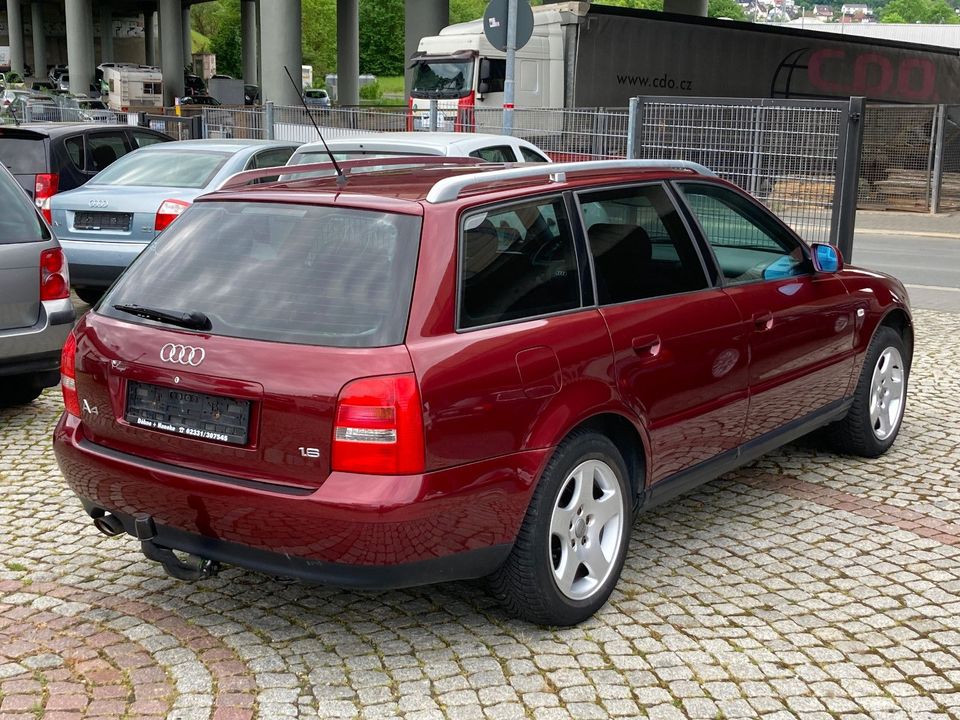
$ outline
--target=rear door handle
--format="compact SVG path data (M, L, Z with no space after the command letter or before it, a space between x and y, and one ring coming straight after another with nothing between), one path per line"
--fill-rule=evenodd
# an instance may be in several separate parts
M769 330L773 327L773 322L774 320L772 312L766 311L767 312L755 313L752 318L756 330L761 332Z
M661 345L661 341L659 335L645 335L633 338L631 343L633 350L637 355L655 357L660 353Z

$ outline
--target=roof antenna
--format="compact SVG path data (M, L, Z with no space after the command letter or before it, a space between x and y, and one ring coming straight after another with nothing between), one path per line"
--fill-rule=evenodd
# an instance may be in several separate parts
M284 69L300 100L308 116L316 130L327 154L337 173L337 186L341 189L346 186L348 179L342 170L326 143L323 137L318 125L312 115L303 97L302 91L298 88L287 66L284 64Z

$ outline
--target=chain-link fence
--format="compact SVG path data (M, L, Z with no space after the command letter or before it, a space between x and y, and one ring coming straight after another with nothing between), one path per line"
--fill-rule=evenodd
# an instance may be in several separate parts
M579 109L514 109L513 114L513 135L527 140L537 145L556 161L569 161L626 157L629 116L627 108L583 108ZM503 133L503 111L498 109L464 109L459 111L456 129L469 132Z
M81 107L77 104L66 104L50 99L29 98L25 100L18 100L11 104L0 116L0 124L49 123L61 123L76 122L100 124L123 124L136 123L136 113L118 112L103 108ZM130 115L135 116L131 122Z
M926 210L930 208L933 191L933 168L935 152L937 106L870 105L866 109L858 200L858 207L868 209Z
M849 105L839 102L721 100L717 99L639 98L635 156L643 158L683 159L701 163L758 197L804 237L812 241L829 241L835 230L834 208L837 201L840 166L849 114Z

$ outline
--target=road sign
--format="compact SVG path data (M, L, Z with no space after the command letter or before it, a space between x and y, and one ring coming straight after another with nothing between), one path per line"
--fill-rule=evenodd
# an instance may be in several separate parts
M488 41L499 50L506 51L507 47L508 18L509 0L491 0L487 6L483 19L484 32ZM534 23L532 11L528 0L518 0L517 9L516 38L516 49L521 48L528 42L532 35Z

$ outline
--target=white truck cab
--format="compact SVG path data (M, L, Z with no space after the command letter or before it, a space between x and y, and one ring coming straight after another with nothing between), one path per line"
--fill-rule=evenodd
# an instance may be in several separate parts
M484 34L482 18L445 27L439 35L421 38L417 53L411 60L414 71L410 102L416 130L429 129L429 101L436 97L441 117L438 122L438 130L460 130L458 117L469 116L469 110L503 110L506 54L491 45ZM564 108L565 72L565 25L576 27L577 17L582 17L588 3L569 2L534 7L534 28L532 38L516 53L515 105L526 108ZM477 131L500 128L500 114L477 112L474 119Z

